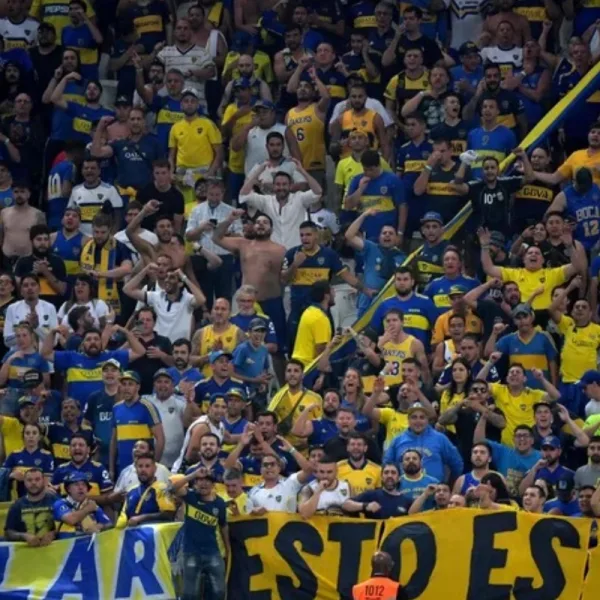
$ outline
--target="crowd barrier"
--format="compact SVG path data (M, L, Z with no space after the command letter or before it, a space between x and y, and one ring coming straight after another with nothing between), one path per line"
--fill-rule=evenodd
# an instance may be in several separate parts
M409 599L430 600L579 600L585 587L584 600L597 600L600 593L600 555L596 549L589 554L591 520L533 515L512 511L487 512L471 509L453 509L382 521L319 516L307 521L296 515L270 513L265 518L241 519L230 524L232 555L228 597L237 600L350 600L352 585L370 576L370 562L373 552L379 548L390 553L395 562L393 577L401 582ZM592 561L587 582L584 575L589 556Z

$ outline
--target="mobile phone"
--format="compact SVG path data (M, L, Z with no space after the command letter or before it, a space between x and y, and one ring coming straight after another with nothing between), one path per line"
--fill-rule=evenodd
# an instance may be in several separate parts
M213 219L209 219L209 223L210 223L215 227L216 227L218 223L216 218L215 220L213 217Z

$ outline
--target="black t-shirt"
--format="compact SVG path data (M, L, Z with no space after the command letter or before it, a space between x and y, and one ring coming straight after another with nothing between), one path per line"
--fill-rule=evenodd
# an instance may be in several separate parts
M442 53L436 42L424 35L415 40L410 40L404 33L401 37L397 47L397 64L399 68L403 68L403 61L404 55L408 50L416 48L421 50L423 53L424 64L429 70L439 61L443 59Z
M130 363L130 368L138 373L141 379L140 395L151 394L153 391L153 377L155 372L162 368L168 367L168 365L159 359L149 357L146 355ZM155 333L153 338L149 341L139 339L146 349L150 347L156 347L160 350L170 355L171 353L171 343L168 338Z
M471 470L472 466L470 461L471 451L473 444L473 438L475 429L480 418L480 414L468 407L458 411L456 424L455 422L456 432L457 446L465 464L465 471ZM500 443L502 431L488 422L486 426L486 439ZM500 409L494 408L491 412L503 416L504 414Z
M443 122L433 128L430 134L430 139L434 140L439 139L446 139L450 141L452 149L452 154L453 158L458 158L460 154L467 150L467 140L468 134L471 128L467 122L461 119L459 123L453 126Z
M341 438L339 434L328 440L324 446L324 450L326 455L333 458L336 461L344 460L348 458L347 447L347 438ZM366 455L367 459L379 464L381 463L382 456L378 445L371 437L367 436L368 443L368 447Z
M523 177L519 176L510 177L498 177L495 187L490 188L486 182L478 180L469 182L469 197L473 206L473 219L477 227L482 226L492 230L504 232L509 231L510 217L511 196L523 186Z
M477 301L475 313L482 321L483 325L483 339L487 340L491 334L495 323L500 322L505 323L508 327L505 331L511 332L511 329L514 330L514 324L511 316L506 313L496 301L489 299L481 299Z
M162 203L158 212L144 219L141 227L154 232L157 217L166 215L173 219L174 215L184 215L184 201L182 193L173 186L166 191L159 191L153 182L142 189L135 198L144 205L154 198Z
M51 273L60 281L66 281L66 269L63 259L55 254L51 253L45 256L31 255L22 257L17 260L14 269L14 273L16 277L20 278L33 272L34 262L44 259L48 262ZM64 300L63 296L56 293L50 286L46 278L40 275L40 299L44 300L53 304L56 308L60 307Z

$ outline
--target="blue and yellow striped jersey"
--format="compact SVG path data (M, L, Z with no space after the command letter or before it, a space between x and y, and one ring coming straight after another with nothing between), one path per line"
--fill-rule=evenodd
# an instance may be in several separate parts
M48 424L46 432L46 437L48 441L57 466L70 461L70 443L73 435L83 435L87 440L92 454L94 453L96 444L92 429L87 424L82 424L75 433L66 425L62 422L55 422Z
M122 528L126 526L127 522L131 517L162 512L175 512L176 508L173 498L167 491L167 484L155 480L149 484L142 484L127 493L124 504L116 525L117 528Z
M442 276L431 281L422 292L434 302L437 312L436 318L451 309L451 304L448 292L452 286L461 286L465 288L467 292L480 285L479 280L463 275L459 275L458 277L451 279L445 276Z
M54 467L54 461L51 453L43 449L38 449L31 453L23 447L19 450L11 453L7 458L3 466L10 472L14 470L24 473L35 467L40 468L46 477L51 477ZM23 481L12 480L11 491L11 499L14 500L27 494Z
M66 497L66 491L64 488L64 482L68 476L74 473L83 473L86 477L90 485L90 496L96 496L113 489L113 483L105 466L98 462L91 460L87 460L86 462L78 466L72 462L65 463L57 467L52 477L52 485L56 487L60 487L59 493Z

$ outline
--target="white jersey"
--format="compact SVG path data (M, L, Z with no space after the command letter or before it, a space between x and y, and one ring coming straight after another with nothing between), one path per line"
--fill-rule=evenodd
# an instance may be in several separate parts
M139 486L140 482L134 464L128 466L121 472L115 485L114 490L117 493L126 493ZM158 482L168 484L170 479L171 473L162 463L156 463L156 478Z
M4 327L3 332L4 342L7 347L15 346L15 338L14 327L20 323L26 320L31 311L31 307L27 304L25 300L20 300L9 305L6 311ZM38 325L35 330L39 340L40 346L52 328L58 327L58 321L56 309L53 304L39 299L34 309L38 318Z
M287 157L283 157L281 163L275 166L270 166L265 169L258 178L258 181L262 183L268 183L272 185L275 174L280 171L289 174L292 179L293 183L305 183L306 179L299 171L295 163ZM253 177L257 170L261 168L261 164L256 164L246 176L246 180Z
M182 463L187 451L193 431L196 426L203 423L208 425L210 433L212 433L218 437L220 442L223 443L225 429L223 423L221 423L217 426L211 422L207 415L202 415L191 424L186 433L184 438L182 447L179 456L173 465L172 470L173 473L177 473Z
M94 319L94 327L100 329L100 323L99 319L103 317L107 317L110 312L108 305L102 299L95 299L83 304L73 303L67 311L67 302L62 304L58 312L58 317L59 323L64 324L68 326L68 316L71 311L77 307L81 306L85 306L88 308L90 316Z
M123 200L114 186L105 182L101 182L98 186L91 188L87 187L85 183L79 184L73 188L68 205L70 207L79 207L81 214L81 220L80 231L88 237L92 237L92 227L91 223L96 215L101 212L102 207L106 201L110 202L114 209L123 209Z
M340 225L337 217L335 213L322 207L320 210L313 212L309 212L309 219L313 222L321 229L326 229L330 230L332 234L336 235L340 230Z
M477 40L482 31L484 19L481 13L481 7L490 0L450 0L451 30L452 34L451 47L457 51L463 43Z
M251 502L253 508L264 508L268 511L276 512L297 513L297 497L303 485L298 479L298 473L294 473L289 478L281 478L277 484L271 488L266 488L264 482L252 488L248 494L249 501Z
M351 497L350 487L347 481L343 480L338 480L337 486L331 490L324 490L320 495L317 507L317 513L325 513L332 510L336 514L340 512L342 504ZM318 480L314 480L307 486L315 493L319 484Z
M127 236L124 229L114 234L114 239L125 245L130 250L133 267L140 261L140 256ZM138 235L144 240L154 246L158 243L158 238L156 234L146 229L141 228L138 232Z
M165 445L161 460L167 468L171 468L173 464L177 459L184 440L183 414L186 406L186 402L182 397L173 395L166 400L159 400L154 393L153 395L144 396L157 410L161 418L165 439Z
M26 17L22 22L18 23L13 22L8 17L0 19L0 34L4 40L4 50L7 51L11 49L18 48L26 49L34 45L37 38L37 33L39 26L39 20L30 17Z
M248 135L245 150L245 157L244 172L247 176L255 165L261 164L268 160L269 156L266 147L266 139L268 134L272 132L278 132L284 136L284 148L283 152L284 156L289 157L290 155L289 149L285 140L285 134L287 127L281 123L276 123L271 127L266 129L256 126L251 129Z
M193 313L196 305L194 296L185 289L182 289L179 299L173 302L168 299L166 291L159 290L145 293L147 305L153 308L156 314L156 322L155 331L160 335L167 337L172 343L181 338L190 339L193 319Z
M509 74L515 75L522 69L523 63L523 52L522 48L515 46L508 50L504 50L496 46L489 46L483 48L480 53L483 64L490 62L500 65L502 77Z
M205 82L197 80L194 76L190 74L190 69L199 69L207 67L214 64L213 60L209 52L200 46L195 45L183 51L175 45L165 47L157 54L157 59L165 65L165 71L175 68L181 71L184 76L185 82L185 87L192 87L198 92L201 106L206 107L205 88Z

